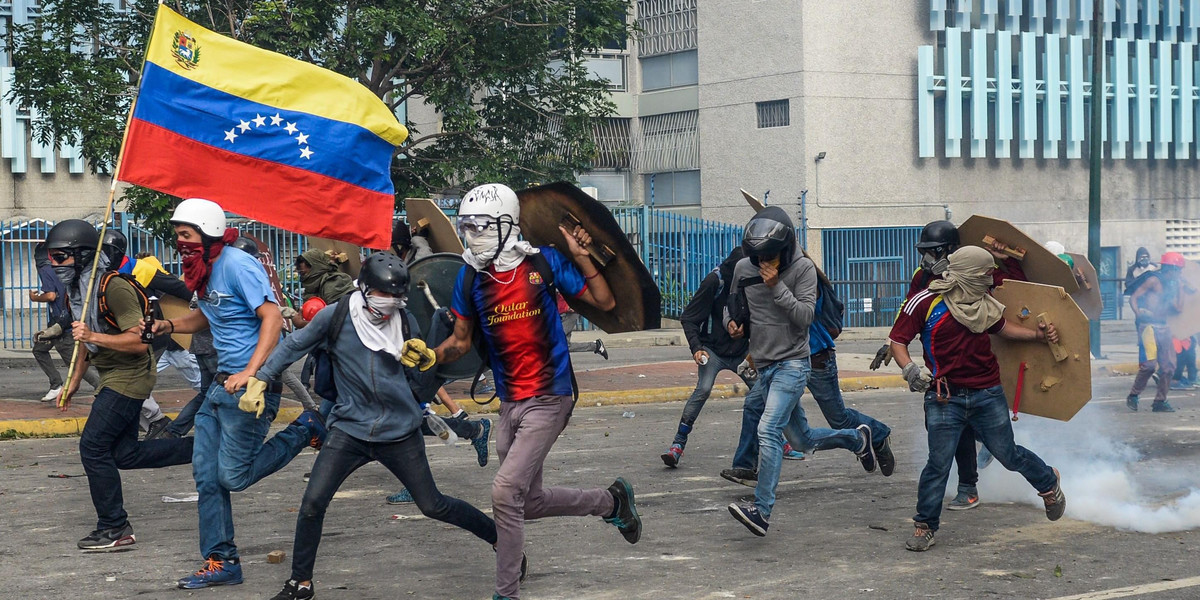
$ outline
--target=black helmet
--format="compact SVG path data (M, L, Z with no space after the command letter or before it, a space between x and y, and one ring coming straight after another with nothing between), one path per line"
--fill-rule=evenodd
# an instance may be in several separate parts
M767 207L751 218L744 230L742 248L745 254L756 265L760 257L772 257L778 255L780 259L780 268L786 267L793 259L796 243L795 232L791 221L783 209L776 207Z
M376 290L396 295L403 295L407 293L409 284L409 275L406 267L401 259L395 255L387 252L377 252L366 259L362 264L359 276L359 284L363 291Z
M959 232L954 224L946 220L932 221L924 226L920 234L919 242L915 245L918 250L923 250L946 246L947 254L957 249L960 244Z
M128 242L127 238L121 231L110 228L106 228L102 237L102 250L109 260L110 266L114 269L119 268L127 253L128 247Z
M411 245L411 234L410 229L406 221L402 218L396 218L393 223L391 245L394 247L398 246L402 249L408 249Z
M237 239L229 245L242 251L258 259L260 255L258 245L255 241L244 235L237 237Z
M70 219L59 222L48 232L45 243L48 252L65 251L74 256L77 266L90 262L100 241L98 233L94 227L85 221L77 219Z

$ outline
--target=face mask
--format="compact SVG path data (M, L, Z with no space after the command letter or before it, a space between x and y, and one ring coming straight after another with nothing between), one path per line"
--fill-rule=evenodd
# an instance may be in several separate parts
M74 265L57 265L52 267L56 275L65 287L69 289L72 287L76 280L78 274Z
M1138 257L1137 263L1139 266L1144 267L1148 265L1150 261L1149 262L1149 257L1142 256L1144 257Z
M945 273L949 265L949 260L945 257L939 258L932 254L926 253L921 255L921 268L940 277Z
M367 313L371 322L376 325L380 325L397 314L403 307L405 303L402 298L387 297L365 294Z
M482 232L476 232L473 230L468 230L464 236L467 248L476 256L484 259L493 260L500 246L500 239L497 231L494 227L489 227Z

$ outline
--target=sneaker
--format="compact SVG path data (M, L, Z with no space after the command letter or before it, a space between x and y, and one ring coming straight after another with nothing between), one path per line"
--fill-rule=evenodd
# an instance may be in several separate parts
M803 452L794 450L789 443L785 442L783 449L783 459L790 460L805 460L805 456Z
M489 419L480 419L481 433L471 440L471 444L477 452L477 461L480 467L485 467L488 462L488 457L489 451L488 447L490 432L492 425Z
M612 516L603 520L616 526L627 542L634 544L639 541L642 523L636 509L632 487L625 479L620 477L607 489L614 496L614 511Z
M876 457L872 441L870 427L864 424L856 428L862 437L863 442L862 449L856 454L863 467L866 472L870 473L876 471Z
M135 544L135 537L131 526L127 522L126 526L106 529L100 529L93 531L86 537L80 540L77 545L79 549L87 551L109 551Z
M1137 412L1139 407L1139 399L1137 395L1131 394L1126 398L1126 406L1132 411Z
M601 339L596 339L596 348L594 353L601 356L606 360L610 359L608 353Z
M882 442L875 450L876 457L878 466L883 476L889 477L893 474L895 466L895 459L890 447L890 436L885 438Z
M1052 469L1056 477L1056 482L1052 490L1039 494L1044 501L1047 518L1052 521L1056 521L1064 514L1066 505L1065 496L1061 489L1061 477L1058 469Z
M300 585L298 581L294 579L289 579L285 584L282 590L270 600L312 600L315 596L313 586L311 582L306 585Z
M386 502L393 505L409 503L413 503L414 500L410 492L405 487L401 491L386 498Z
M728 507L729 512L740 522L756 535L762 538L766 534L769 524L762 516L759 510L755 504L748 502L733 502Z
M62 386L58 386L50 389L40 400L42 402L48 402L55 401L59 396L62 390Z
M218 559L213 556L208 558L202 568L190 576L178 580L177 586L182 589L198 589L212 586L241 584L243 580L241 567L239 562L231 562Z
M1152 412L1176 412L1174 408L1166 400L1161 402L1152 402Z
M143 441L150 441L161 437L165 434L167 427L173 422L170 418L164 415L163 417L150 423L146 434Z
M979 506L980 502L978 494L971 494L967 492L959 491L955 498L947 505L947 510L958 511L967 510Z
M309 482L311 478L311 472L305 472L302 477L303 482Z
M915 529L913 536L906 541L906 548L911 551L918 552L925 552L935 544L934 531L923 523L917 523Z
M739 468L723 469L719 475L729 481L749 487L756 487L758 478L758 474L756 470L752 469Z
M491 600L515 600L510 597L504 596L500 596L499 594L495 593L494 594Z
M1176 390L1180 391L1187 390L1191 390L1192 386L1186 383L1179 381L1173 381L1169 386L1169 390Z
M304 410L300 416L290 424L302 426L308 429L310 436L309 446L319 451L327 435L328 431L326 428L324 419L318 411L310 410Z
M683 447L679 444L672 444L660 457L666 466L672 468L676 468L683 453Z

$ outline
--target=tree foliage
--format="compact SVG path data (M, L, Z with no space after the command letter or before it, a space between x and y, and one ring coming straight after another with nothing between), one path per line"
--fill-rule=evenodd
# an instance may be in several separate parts
M606 94L607 82L590 77L585 64L587 51L622 44L630 29L625 20L630 0L348 0L232 0L203 2L171 1L171 6L199 24L248 43L316 64L358 80L395 110L424 104L436 110L441 120L433 127L408 124L411 136L393 160L393 178L399 198L468 187L477 182L502 182L517 186L568 178L587 168L595 152L594 127L614 109ZM126 11L116 11L109 2L93 0L48 0L42 4L42 16L27 25L13 27L7 40L16 70L10 99L33 110L33 134L45 144L55 140L81 143L84 156L94 168L106 169L115 163L129 107L134 97L156 1L134 0ZM129 209L164 224L171 201L145 190L126 192Z

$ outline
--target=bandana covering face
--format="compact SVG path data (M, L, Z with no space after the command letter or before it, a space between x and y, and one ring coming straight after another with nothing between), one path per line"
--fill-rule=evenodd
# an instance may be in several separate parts
M403 353L404 338L401 319L405 317L400 309L403 303L402 299L371 296L362 293L354 293L348 299L350 316L356 332L363 345L371 351L384 351L399 361ZM381 316L383 309L390 311Z
M67 266L56 266L55 269L67 290L69 302L74 318L83 321L91 331L103 333L107 330L101 326L98 310L99 276L109 270L109 257L102 252L94 257L98 262L96 283L93 284L93 297L88 306L88 312L86 318L80 318L83 313L83 296L88 283L87 278L91 272L91 264L82 265L78 264ZM91 352L97 352L99 348L95 344L85 343L86 348ZM69 269L70 273L66 279L62 279Z
M930 282L929 289L935 293L941 294L951 315L960 323L974 333L982 333L1002 318L1005 307L988 293L994 280L988 270L995 267L995 260L988 251L975 246L966 246L949 255L949 263L942 280Z
M539 250L527 242L519 239L520 229L518 225L504 223L504 227L511 227L511 231L505 240L503 248L497 258L497 250L500 246L501 235L497 224L489 225L481 234L470 230L465 233L466 248L463 254L464 261L478 271L484 270L489 264L494 264L496 272L505 272L516 268L527 255L537 254Z
M239 236L238 230L233 228L227 228L221 239L211 242L206 249L203 243L177 241L176 246L179 253L183 259L185 281L189 290L202 296L206 295L206 286L212 270L212 265L218 258L225 245L232 244Z

